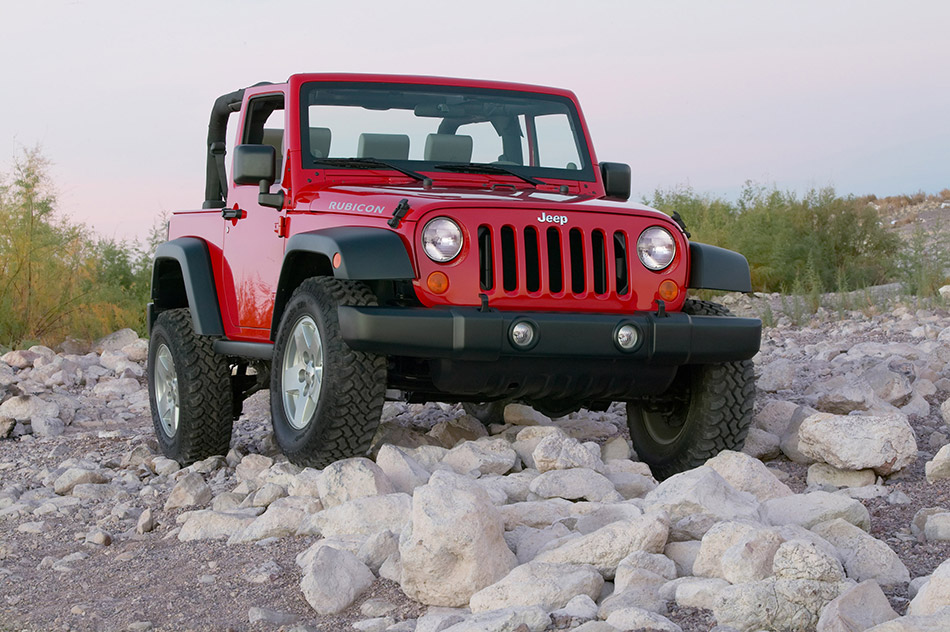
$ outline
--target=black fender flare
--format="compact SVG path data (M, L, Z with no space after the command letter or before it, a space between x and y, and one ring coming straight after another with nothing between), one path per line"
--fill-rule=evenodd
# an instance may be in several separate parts
M384 280L410 280L416 277L410 257L400 235L394 231L382 228L362 226L342 226L297 233L288 239L276 293L272 325L272 339L276 334L284 306L301 280L315 274L331 275L336 278L367 281ZM325 259L326 264L315 270L301 270L297 262L303 257L310 257L313 253ZM338 265L334 265L334 260L338 254Z
M688 287L696 289L708 289L741 292L752 292L750 268L747 260L742 254L715 246L691 241L689 245L690 255L690 271Z
M193 237L182 237L161 244L157 247L153 260L151 291L152 302L149 306L149 332L158 313L167 309L187 306L190 310L195 332L200 335L211 336L224 336L222 321L210 255L207 245L203 240ZM169 260L177 262L185 295L180 297L180 287L170 287L171 280L162 272L167 270Z

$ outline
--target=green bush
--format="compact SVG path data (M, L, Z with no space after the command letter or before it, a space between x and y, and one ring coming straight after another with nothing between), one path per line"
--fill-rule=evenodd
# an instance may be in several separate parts
M794 194L747 183L738 200L733 203L722 198L698 195L688 188L669 191L657 191L647 203L668 214L678 212L686 222L694 240L742 252L749 260L754 290L759 291L797 291L813 296L845 286L858 288L885 282L893 277L900 240L882 226L874 209L851 196L839 197L832 188L811 190L801 198Z

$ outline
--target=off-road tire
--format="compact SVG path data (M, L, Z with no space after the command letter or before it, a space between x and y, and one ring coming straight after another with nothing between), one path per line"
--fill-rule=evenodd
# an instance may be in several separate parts
M147 367L150 407L158 444L163 454L185 466L214 455L225 455L229 450L232 428L232 397L230 379L230 368L226 358L213 352L211 339L195 333L188 308L166 310L159 314L151 331ZM177 425L172 432L164 427L158 409L156 381L156 358L163 348L170 353L177 388L178 416Z
M634 448L641 460L650 465L653 475L660 480L700 465L723 450L741 450L752 420L755 391L753 364L751 360L716 364L681 366L671 386L661 397L627 403L628 425ZM732 316L724 306L707 301L687 300L682 311L692 315Z
M386 382L386 362L384 357L351 349L342 339L339 328L338 307L343 305L354 306L376 305L376 298L364 283L323 277L313 277L305 281L294 291L284 311L278 331L271 373L271 409L275 440L283 452L295 465L321 467L340 459L367 454L379 423L384 401ZM321 378L314 410L305 418L296 420L287 414L284 398L285 386L290 387L293 383L285 377L284 361L289 349L293 352L291 337L299 324L311 322L316 326L321 344Z

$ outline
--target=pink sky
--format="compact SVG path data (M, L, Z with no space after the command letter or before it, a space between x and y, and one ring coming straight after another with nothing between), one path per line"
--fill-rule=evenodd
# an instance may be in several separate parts
M649 196L654 190L688 184L698 191L734 196L748 179L796 191L833 184L842 193L889 195L950 188L950 4L940 0L894 2L878 0L773 2L686 0L678 2L481 1L477 2L331 2L223 0L151 3L53 0L5 7L0 52L5 62L5 88L0 120L0 171L8 172L18 147L40 145L51 162L62 212L109 237L142 237L161 212L200 206L204 187L204 144L211 104L218 95L262 80L281 81L294 72L344 71L425 74L520 81L573 89L580 98L601 160L628 162L633 167L635 199Z

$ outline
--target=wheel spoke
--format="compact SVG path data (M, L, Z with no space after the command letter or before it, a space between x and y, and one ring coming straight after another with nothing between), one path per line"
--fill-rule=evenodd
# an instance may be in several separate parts
M294 413L293 421L296 428L303 428L307 417L305 412L307 407L306 405L310 398L302 398L298 397L296 400L296 407Z
M284 370L282 385L283 384L285 392L297 392L301 383L300 378L300 367L296 366L292 366Z

